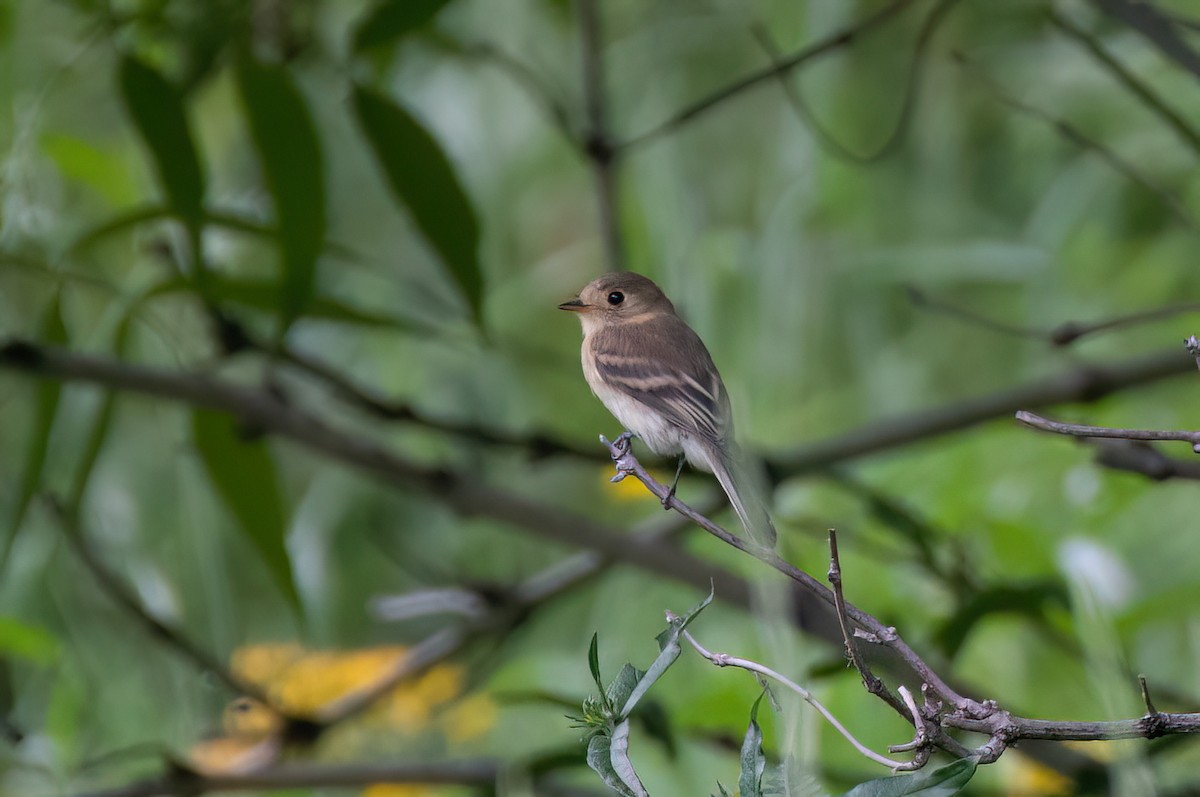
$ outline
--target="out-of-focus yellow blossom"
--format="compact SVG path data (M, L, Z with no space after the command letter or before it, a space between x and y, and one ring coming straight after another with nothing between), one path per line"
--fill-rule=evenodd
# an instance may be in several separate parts
M299 717L316 717L329 706L353 694L374 688L403 665L407 652L403 646L383 646L353 650L308 650L294 643L271 643L242 647L232 656L232 669L237 676L260 688L281 711ZM452 704L464 692L466 676L462 666L442 664L401 682L382 697L356 722L363 724L409 733L427 730L435 721L450 742L464 741L486 732L496 720L496 707L486 695L475 695L460 707Z
M282 750L283 721L275 712L260 702L243 696L229 703L223 711L222 720L224 735L197 743L187 753L188 764L196 771L205 774L244 774L264 767L276 761Z
M486 695L477 694L456 703L447 709L439 718L439 724L448 739L454 743L464 742L482 735L494 726L497 718L496 704Z
M610 496L618 502L659 502L658 498L652 493L635 477L629 476L616 483L609 483L615 471L610 467L603 467L601 473L603 478L605 494ZM658 481L669 485L674 473L666 474L650 471L650 475Z
M437 790L427 786L412 784L373 784L362 791L362 797L434 797L439 794Z
M1055 770L1029 758L1021 755L1014 755L1006 759L1005 793L1014 797L1063 797L1074 793L1074 784L1072 780Z

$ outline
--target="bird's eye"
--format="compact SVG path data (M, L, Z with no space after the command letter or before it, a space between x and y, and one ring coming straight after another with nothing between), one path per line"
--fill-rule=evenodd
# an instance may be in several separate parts
M622 303L625 297L623 293L619 291L613 291L608 295L607 300L610 305L618 305Z

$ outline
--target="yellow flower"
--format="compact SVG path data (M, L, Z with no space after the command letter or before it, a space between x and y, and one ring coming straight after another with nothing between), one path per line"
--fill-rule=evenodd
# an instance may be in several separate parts
M497 709L495 704L487 695L476 694L453 705L438 719L448 740L455 744L481 736L494 726L497 718Z

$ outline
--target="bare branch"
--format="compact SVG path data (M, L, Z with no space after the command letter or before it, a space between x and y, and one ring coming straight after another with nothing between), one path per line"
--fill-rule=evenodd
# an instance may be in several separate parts
M882 9L851 26L836 32L759 71L750 74L720 89L692 104L656 126L617 145L615 151L622 155L653 140L678 129L717 106L751 88L792 70L804 64L849 45L862 35L888 21L912 4L914 0L895 0Z
M872 152L862 155L853 152L834 138L821 124L798 91L789 81L786 70L777 70L776 75L788 101L804 125L808 127L821 145L837 157L860 164L869 164L891 154L902 141L910 125L912 113L916 103L920 81L920 73L926 57L928 46L933 34L952 8L960 0L940 0L929 13L923 22L914 47L899 115L890 133ZM765 26L757 25L751 30L759 44L777 69L782 63L782 57Z
M1200 56L1174 28L1171 19L1165 16L1152 4L1145 2L1131 2L1127 0L1091 0L1095 5L1110 16L1123 22L1146 38L1157 47L1162 54L1200 79Z
M1095 449L1095 461L1099 464L1113 469L1142 474L1153 480L1160 481L1173 478L1200 480L1200 462L1193 459L1183 459L1168 457L1155 447L1144 443L1134 441L1098 440L1094 443Z
M238 677L214 656L189 639L179 630L157 618L145 608L132 590L104 564L88 542L77 518L56 499L50 498L49 503L66 539L80 561L88 570L107 596L139 624L148 634L191 662L200 670L211 674L226 685L234 694L251 696L268 706L273 705L267 696L253 684Z
M622 437L608 444L618 472L615 481L633 475L668 507L676 510L722 541L768 565L794 582L805 591L831 607L838 606L833 592L811 576L782 559L774 551L747 541L727 531L682 502L649 474L632 453L628 438ZM875 618L846 601L844 607L845 616L865 632L872 642L892 650L917 677L936 691L940 697L956 709L972 715L983 710L981 704L960 694L952 688L899 637L894 628L886 627ZM885 690L878 695L903 716L907 716L907 708L896 696Z
M1177 303L1149 309L1088 323L1068 321L1051 328L1024 327L1002 321L930 296L914 286L907 286L906 291L911 302L917 307L960 319L976 326L1012 336L1042 341L1057 346L1067 346L1085 337L1100 333L1158 321L1182 314L1200 312L1200 303Z
M1087 135L1074 125L1015 98L970 61L961 53L955 52L954 60L969 71L1005 105L1019 112L1050 125L1063 137L1080 148L1093 152L1112 168L1147 191L1157 196L1179 221L1189 228L1195 229L1200 225L1186 204L1173 192L1149 179L1136 168L1103 144Z
M688 630L683 630L682 635L702 657L719 667L737 667L769 678L795 693L812 706L861 754L870 760L896 770L907 770L916 768L909 762L897 761L877 753L864 745L822 704L808 690L771 668L748 659L737 657L724 653L713 653L703 647ZM668 620L672 619L672 615L668 611Z
M1109 438L1144 441L1179 441L1192 443L1195 450L1200 454L1200 432L1180 430L1148 430L1104 427L1067 423L1051 420L1026 411L1019 411L1014 415L1017 421L1032 428L1063 435L1092 438Z
M773 456L770 461L777 474L792 475L823 468L836 463L923 440L1012 414L1024 408L1037 408L1073 402L1094 401L1133 385L1141 385L1193 371L1195 363L1176 349L1108 365L1085 365L1055 376L942 407L919 411L864 426L840 436L811 444L792 453Z
M859 653L848 615L843 590L841 567L837 541L836 529L829 528L828 533L830 552L830 563L828 573L828 580L832 586L835 608L843 636L845 653L848 659L860 676L864 686L871 694L880 695L888 691L886 685L876 676L871 671ZM924 726L918 711L914 715L914 725L920 735ZM910 701L904 701L907 706Z
M1200 134L1177 112L1169 106L1166 102L1103 47L1097 38L1078 27L1065 17L1051 8L1050 19L1055 26L1085 47L1115 78L1135 95L1149 108L1160 116L1192 150L1200 154Z

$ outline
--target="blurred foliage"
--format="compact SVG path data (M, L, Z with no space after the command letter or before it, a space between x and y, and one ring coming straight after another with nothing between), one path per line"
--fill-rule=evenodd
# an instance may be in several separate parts
M731 389L744 443L775 456L881 419L1171 347L1196 330L1194 315L1176 314L1059 346L930 311L907 288L1024 330L1098 320L1196 297L1200 171L1190 130L1200 129L1200 81L1087 0L914 1L893 17L778 79L765 80L660 133L644 137L696 101L885 7L883 0L598 0L609 131L587 131L576 6L551 0L8 0L0 15L0 341L17 337L266 389L408 457L624 529L662 510L610 484L604 456L536 455L435 428L453 425L562 440L582 449L618 429L579 375L577 324L554 307L605 268L586 134L602 132L615 150L617 216L630 266L655 278L705 340ZM494 596L573 552L506 522L454 515L432 494L394 489L319 454L177 403L0 373L0 779L4 794L75 793L161 772L164 750L185 757L238 698L128 616L74 555L45 497L57 497L146 609L222 661L266 650L293 650L325 690L371 678L359 657L414 644L455 619L433 615L385 625L365 609L378 595L462 584ZM975 693L1028 716L1093 720L1141 714L1135 673L1145 672L1161 710L1194 710L1200 702L1196 486L1101 468L1086 448L998 420L783 481L774 494L785 556L816 575L826 570L823 529L839 528L847 593ZM435 673L455 675L433 707L467 692L481 700L437 742L360 725L302 755L344 762L489 757L505 763L510 793L533 793L532 776L601 793L560 703L577 705L596 688L582 662L593 631L605 640L598 667L644 658L665 609L694 605L696 591L645 571L616 566L479 641L401 689L421 691ZM649 722L631 727L631 755L650 794L704 794L732 778L758 685L684 653L651 694L674 743L658 744ZM1197 789L1198 751L1187 739L1070 747L1092 770L1066 778L1015 751L975 774L970 793L1022 795L1076 793L1165 794ZM768 662L807 686L874 750L909 739L912 729L864 690L834 649L802 639L792 660ZM828 793L881 775L802 706L759 715L767 761L786 754ZM1056 409L1067 420L1145 428L1194 427L1195 376L1132 388L1095 403ZM759 628L719 595L695 627L718 649L769 659ZM315 370L294 367L299 352L358 388L408 406L435 426L364 413ZM1174 110L1170 121L1050 18L1066 17ZM682 547L739 572L757 572L711 539L689 533ZM1184 40L1200 50L1191 0L1163 1ZM698 499L710 481L693 473L679 487L684 500ZM497 692L549 694L554 700L491 702ZM379 784L369 795L426 793Z

